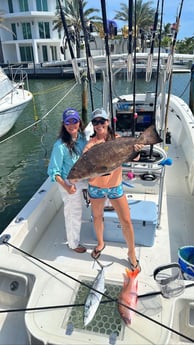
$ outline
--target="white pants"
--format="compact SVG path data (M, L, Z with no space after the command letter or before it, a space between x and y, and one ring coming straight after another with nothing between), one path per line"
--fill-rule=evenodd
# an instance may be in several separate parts
M67 239L69 248L73 249L77 248L80 242L80 235L82 218L82 214L83 196L82 189L85 188L85 184L81 182L76 182L78 183L75 183L77 191L73 194L69 194L62 186L58 184L59 189L61 194L64 205L64 215Z

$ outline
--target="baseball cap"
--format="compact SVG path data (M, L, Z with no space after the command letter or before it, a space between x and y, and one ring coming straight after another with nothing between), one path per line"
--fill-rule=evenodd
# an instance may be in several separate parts
M105 110L101 108L102 109L98 108L96 109L92 112L92 116L91 120L95 120L93 119L100 117L106 120L110 119L109 118L109 117Z
M79 114L77 110L73 108L68 108L64 110L62 117L62 121L65 123L72 119L74 119L78 121L80 121L81 120Z

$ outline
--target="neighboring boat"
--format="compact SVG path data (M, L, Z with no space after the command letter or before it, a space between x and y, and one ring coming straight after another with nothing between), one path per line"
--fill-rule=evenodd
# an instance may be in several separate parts
M27 77L26 75L21 77L18 82L12 81L8 77L4 72L2 68L0 68L0 82L1 86L0 103L0 137L1 137L10 131L10 130L14 125L20 115L27 105L32 99L32 95L30 91L24 89L24 83Z
M98 266L94 267L94 262L90 254L96 244L90 207L83 197L83 213L81 241L87 248L87 253L78 254L68 248L65 236L63 206L57 185L48 178L31 199L2 233L0 239L0 258L1 262L0 273L0 344L38 344L114 344L186 344L194 342L194 252L194 121L192 112L186 103L178 97L166 92L168 77L166 59L160 59L160 88L155 92L143 94L119 95L113 99L113 122L118 132L122 135L132 134L137 135L154 122L157 130L164 140L162 144L143 148L140 161L123 164L123 183L128 200L135 231L136 252L142 269L138 276L138 303L130 327L126 326L120 317L117 306L119 293L123 284L123 274L128 264L127 257L127 250L118 219L107 203L104 214L104 237L106 245L99 260L106 266L113 262L104 272L106 289L99 307L92 321L84 328L84 304L97 273ZM108 103L109 97L108 92L110 84L106 74L108 60L104 57L104 64L95 62L95 70L102 70L104 78L104 108ZM126 77L127 59L122 55L118 61L120 67L115 63L110 65L112 76L120 72L118 77ZM147 54L139 56L146 66ZM86 133L89 137L92 127L89 123Z

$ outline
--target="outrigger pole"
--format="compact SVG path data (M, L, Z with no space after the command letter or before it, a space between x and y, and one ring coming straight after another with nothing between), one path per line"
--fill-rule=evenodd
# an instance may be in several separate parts
M105 47L107 62L108 75L109 83L109 106L111 117L111 121L112 129L114 132L114 118L113 113L112 94L112 79L111 66L111 62L110 51L108 41L108 35L107 18L106 11L105 0L101 0L102 17L103 21L104 36L105 42Z
M69 34L65 17L64 12L63 12L60 0L58 0L59 7L60 11L61 18L64 30L66 36L69 49L71 57L73 70L75 78L77 82L81 83L79 68L78 69L77 60L75 58L74 53L72 48L70 39Z

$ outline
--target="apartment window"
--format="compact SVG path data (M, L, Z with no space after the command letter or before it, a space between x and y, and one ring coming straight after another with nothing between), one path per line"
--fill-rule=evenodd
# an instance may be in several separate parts
M47 50L47 46L43 45L45 46L42 46L43 62L44 60L44 62L48 61L48 55Z
M56 61L57 59L57 51L56 46L51 46L51 51L52 61Z
M19 0L19 3L20 11L23 12L29 11L28 4L28 0Z
M48 7L47 0L36 0L36 5L37 11L48 11Z
M11 24L11 28L13 35L13 40L17 40L17 37L16 24L14 23Z
M38 22L39 28L39 37L42 38L50 38L50 34L49 23L47 22L40 22L39 24Z
M21 61L24 62L33 62L34 60L33 51L32 46L22 46L24 47L20 47L20 53Z
M26 39L30 39L32 38L31 27L30 23L22 23L23 38Z
M9 13L13 13L13 4L12 0L8 0Z

